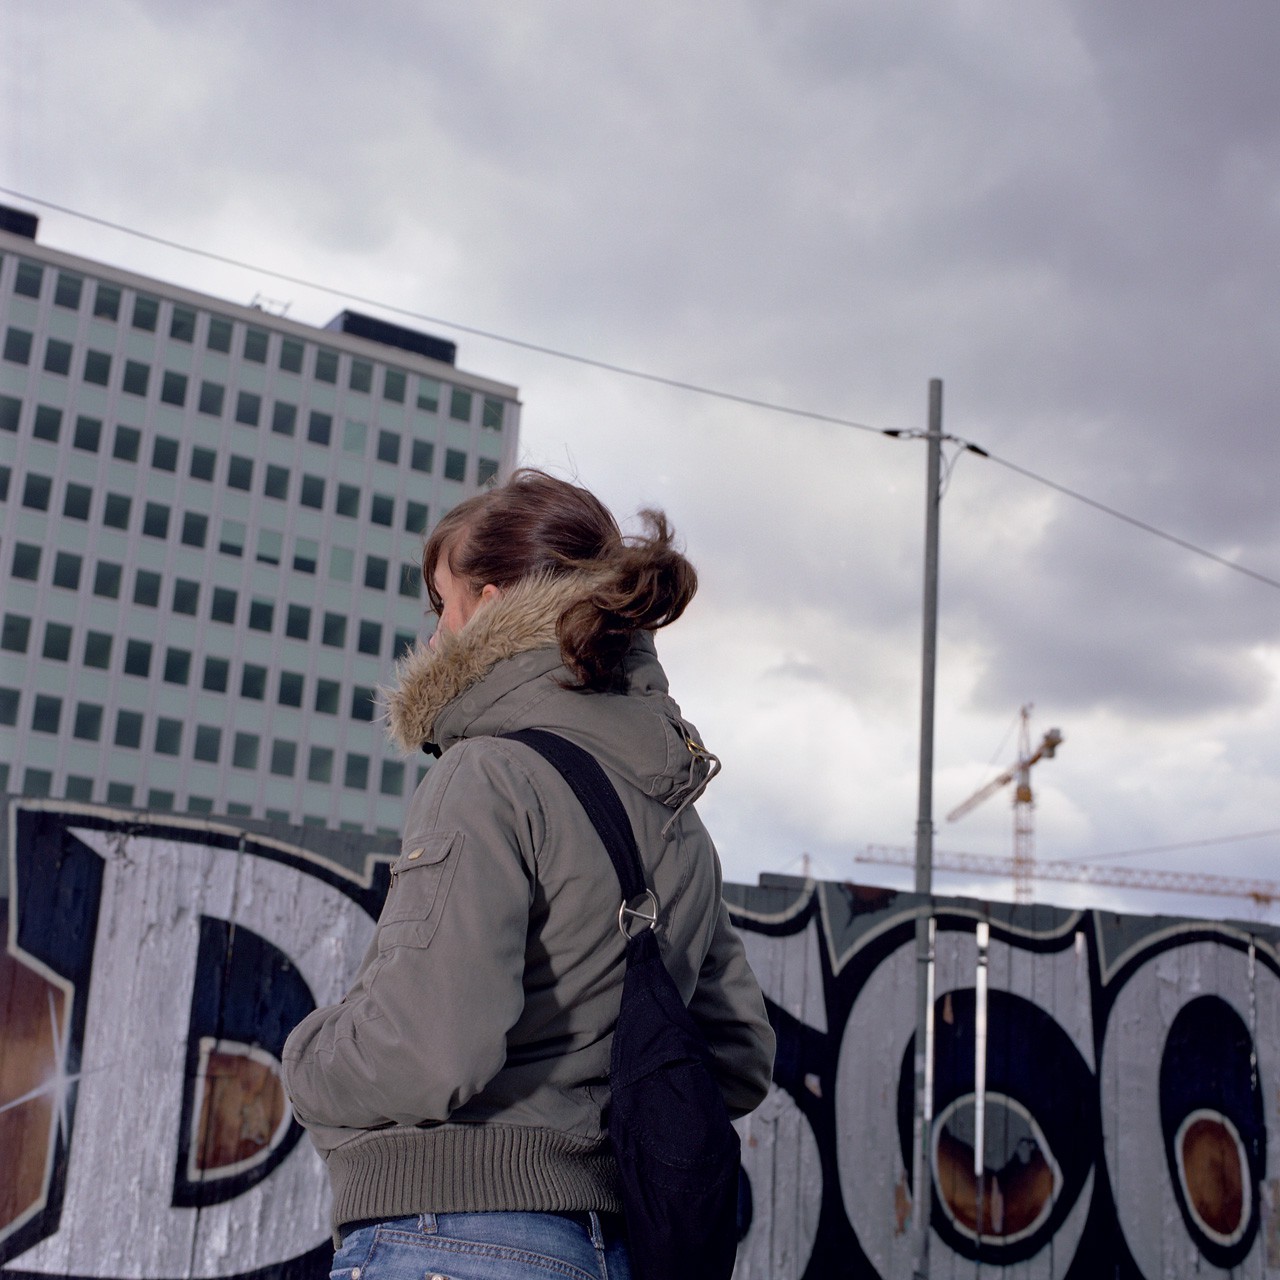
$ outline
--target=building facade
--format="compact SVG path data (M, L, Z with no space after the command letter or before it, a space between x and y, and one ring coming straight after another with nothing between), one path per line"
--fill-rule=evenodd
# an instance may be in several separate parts
M0 211L0 790L154 809L226 814L373 832L393 832L428 760L404 761L385 740L374 698L403 649L431 629L418 563L424 534L445 511L513 467L520 410L516 388L456 369L453 343L346 311L323 330L43 247L31 216Z

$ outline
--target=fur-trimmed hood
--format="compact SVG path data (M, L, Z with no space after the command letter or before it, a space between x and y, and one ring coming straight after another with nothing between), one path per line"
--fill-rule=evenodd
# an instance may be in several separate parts
M403 752L442 751L463 739L534 727L564 732L647 793L673 806L684 804L703 788L714 770L698 734L671 697L650 633L636 633L625 664L626 692L598 693L571 688L572 676L561 660L556 624L566 609L589 593L594 584L590 574L574 574L555 578L538 577L521 582L479 609L457 633L440 635L435 650L420 642L397 664L394 685L382 691L389 737Z

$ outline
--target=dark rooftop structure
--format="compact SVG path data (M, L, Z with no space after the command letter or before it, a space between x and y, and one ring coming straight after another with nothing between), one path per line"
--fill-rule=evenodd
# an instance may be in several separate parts
M344 310L324 327L328 330L342 333L418 354L449 365L455 365L457 348L453 342L349 310Z

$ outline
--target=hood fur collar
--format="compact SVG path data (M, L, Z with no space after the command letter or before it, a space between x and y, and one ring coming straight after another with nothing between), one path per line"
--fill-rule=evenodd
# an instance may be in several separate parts
M566 609L589 594L597 581L591 574L577 573L555 577L539 576L523 580L480 608L457 633L440 635L434 650L420 641L396 665L393 687L381 690L389 739L405 753L415 753L432 740L435 723L440 711L484 677L500 661L534 649L558 647L557 625Z

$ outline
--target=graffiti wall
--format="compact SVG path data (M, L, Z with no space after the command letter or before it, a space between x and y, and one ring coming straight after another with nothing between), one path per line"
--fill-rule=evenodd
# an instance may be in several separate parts
M760 1110L744 1121L741 1280L909 1276L917 914L934 920L930 1276L1035 1278L1280 1277L1280 935L1270 928L934 899L838 884L772 879L725 890L768 998L779 1041L774 1087ZM53 1276L150 1280L252 1276L284 1280L327 1276L330 1253L324 1171L289 1111L278 1076L285 1035L308 1009L340 997L365 950L387 881L387 854L356 837L279 828L257 830L44 801L10 804L0 918L0 1270L5 1280Z

